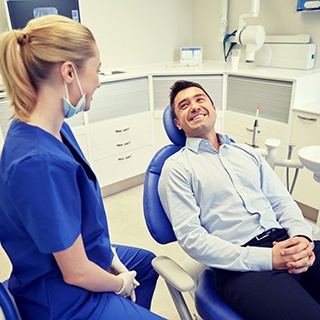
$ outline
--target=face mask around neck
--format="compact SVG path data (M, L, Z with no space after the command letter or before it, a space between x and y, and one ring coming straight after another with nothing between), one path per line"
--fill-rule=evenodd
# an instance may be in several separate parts
M73 106L69 100L69 96L67 86L65 81L64 84L66 92L66 98L63 97L63 106L65 118L69 118L85 110L86 106L86 97L82 90L81 86L75 67L73 67L76 77L82 96L79 100L75 107Z

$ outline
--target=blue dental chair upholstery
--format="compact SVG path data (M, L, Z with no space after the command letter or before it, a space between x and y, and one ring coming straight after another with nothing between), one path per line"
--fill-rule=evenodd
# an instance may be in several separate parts
M156 270L165 280L181 319L192 319L191 315L181 293L189 291L195 286L195 305L198 312L202 319L207 320L239 320L244 319L237 314L226 304L222 300L218 295L215 288L214 274L214 270L205 267L199 268L200 273L195 281L185 270L168 257L162 256L158 256L153 261L153 265ZM144 184L143 204L146 223L150 233L155 240L161 244L165 244L176 241L176 238L171 225L162 207L158 194L158 183L162 168L164 163L167 158L185 146L186 137L183 131L178 130L174 123L170 108L168 105L163 113L163 121L166 133L173 144L165 146L156 153L150 163L147 169Z
M9 293L6 288L7 284L7 280L6 282L0 283L0 319L13 320L20 320L20 316L19 316L12 298L11 298Z

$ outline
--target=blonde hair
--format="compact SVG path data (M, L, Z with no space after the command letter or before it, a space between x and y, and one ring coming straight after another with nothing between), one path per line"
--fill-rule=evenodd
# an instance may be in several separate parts
M57 15L49 15L30 20L25 29L13 30L3 33L0 38L0 70L7 94L14 109L14 116L23 121L27 119L32 111L37 100L37 92L40 83L48 78L53 67L58 63L69 61L73 63L76 67L81 68L86 60L94 55L94 46L95 40L90 30L82 24L65 17Z

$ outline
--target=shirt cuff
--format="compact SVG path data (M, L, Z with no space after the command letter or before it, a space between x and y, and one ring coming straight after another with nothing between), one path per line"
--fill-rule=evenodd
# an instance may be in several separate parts
M306 238L309 242L313 242L313 240L308 237L309 236L299 234L294 236L295 237L302 237Z
M251 272L252 271L267 271L272 270L272 248L258 247L249 247L250 253L250 260L251 262L249 267Z

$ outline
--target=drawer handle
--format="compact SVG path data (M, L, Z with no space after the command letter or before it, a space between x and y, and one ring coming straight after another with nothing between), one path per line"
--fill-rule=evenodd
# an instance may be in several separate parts
M128 142L116 144L117 147L120 147L129 145L131 142L132 141L128 141Z
M246 130L250 132L253 132L253 129L246 127ZM258 133L260 133L260 130L258 130Z
M133 155L129 155L125 157L121 157L117 159L120 161L122 161L130 159L132 156Z
M130 130L130 127L126 127L128 128L120 129L116 129L115 131L116 133L125 132Z
M299 119L312 122L316 122L317 120L317 118L310 118L299 115L298 116Z

